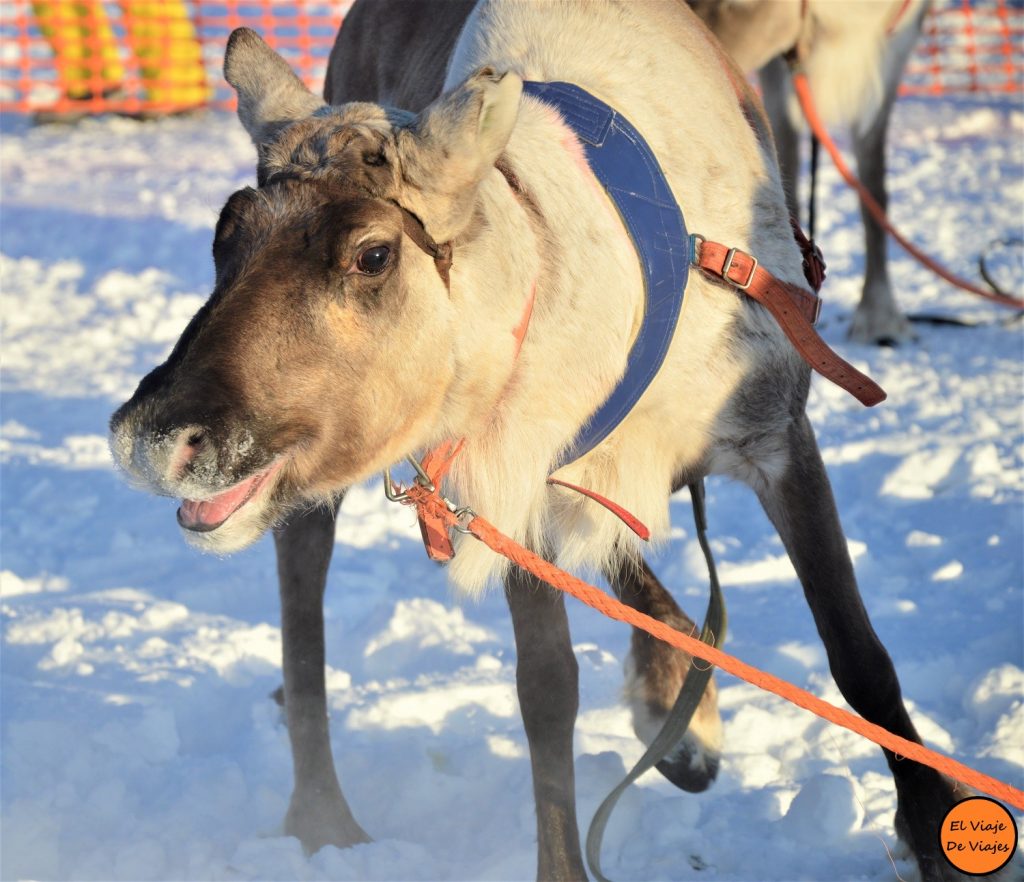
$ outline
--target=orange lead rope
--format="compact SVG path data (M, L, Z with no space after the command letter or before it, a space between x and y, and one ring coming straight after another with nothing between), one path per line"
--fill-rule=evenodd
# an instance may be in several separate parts
M802 110L814 135L828 152L841 176L858 194L862 203L878 223L909 253L923 265L956 287L1005 306L1017 309L1024 309L1024 300L1005 294L985 289L957 276L943 267L915 246L893 227L888 219L885 211L850 170L817 113L808 79L797 63L793 72L793 83Z
M916 761L1024 811L1024 792L1006 783L976 771L919 743L910 741L789 683L743 662L727 653L626 606L599 589L564 571L509 538L484 519L467 510L457 509L442 498L435 486L442 475L427 471L431 489L418 481L405 491L407 503L449 528L457 528L474 536L489 547L551 586L568 593L609 617L636 627L669 644L718 667L724 671L785 699L827 720L857 733L903 758ZM439 462L446 465L451 460L442 458Z

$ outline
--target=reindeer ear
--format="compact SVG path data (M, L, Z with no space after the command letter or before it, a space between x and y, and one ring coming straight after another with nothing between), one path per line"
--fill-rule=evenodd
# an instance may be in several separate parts
M438 170L451 175L463 185L477 183L486 171L493 166L505 148L517 120L523 81L513 73L498 74L492 68L482 68L455 89L438 99L421 113L413 126L421 152L437 162Z
M460 85L431 104L410 125L396 129L397 148L402 169L401 203L419 218L436 242L451 241L471 220L478 186L504 150L517 120L523 81L514 73L498 74L492 69L483 68Z
M224 73L226 79L238 94L238 117L257 147L273 139L279 130L294 121L307 117L324 104L310 92L292 70L284 59L268 46L256 32L247 28L238 28L230 35L225 52Z

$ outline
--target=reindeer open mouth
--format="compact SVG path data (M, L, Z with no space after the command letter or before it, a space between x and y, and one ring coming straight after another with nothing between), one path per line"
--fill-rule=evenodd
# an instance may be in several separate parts
M220 527L237 511L263 495L273 486L272 478L279 472L286 461L280 457L270 465L236 484L230 488L206 499L183 499L177 514L177 522L183 529L198 533L212 532Z

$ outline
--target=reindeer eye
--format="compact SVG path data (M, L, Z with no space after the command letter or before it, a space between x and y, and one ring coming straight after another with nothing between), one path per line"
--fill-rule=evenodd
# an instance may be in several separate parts
M356 260L356 266L359 272L368 275L376 275L382 272L387 267L390 260L390 247L379 245L367 249L360 253Z

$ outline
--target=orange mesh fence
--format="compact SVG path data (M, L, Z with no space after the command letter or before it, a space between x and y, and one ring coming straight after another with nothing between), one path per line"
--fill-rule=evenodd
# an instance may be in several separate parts
M331 46L351 1L331 2L268 0L118 0L0 0L0 111L166 112L198 106L233 107L233 95L220 74L223 47L231 29L244 25L255 29L290 62L314 91L320 92ZM1020 94L1024 89L1024 0L938 0L928 18L923 37L907 70L904 94Z
M908 65L903 82L902 93L915 95L1021 93L1024 89L1024 0L947 0L936 4L926 19L923 35Z

